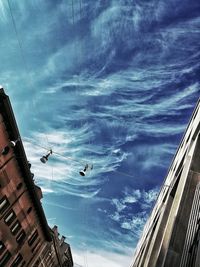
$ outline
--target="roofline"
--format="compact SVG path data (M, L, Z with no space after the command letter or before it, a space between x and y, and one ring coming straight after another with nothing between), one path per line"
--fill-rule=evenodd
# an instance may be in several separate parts
M72 263L72 266L74 266L74 265L71 249L70 244L64 241L64 243L68 245L68 249L71 263ZM54 242L54 246L56 247L55 240L55 233L52 228L49 227L49 229L53 237L54 238L52 238ZM58 258L58 255L57 256Z
M27 187L30 196L34 206L37 214L39 218L40 224L43 230L43 232L47 241L51 241L52 240L47 221L40 201L37 195L37 193L35 187L28 164L27 158L25 152L21 139L18 127L15 118L9 97L5 94L4 88L0 88L0 112L2 113L5 120L5 123L8 130L10 139L13 140L17 140L19 137L19 142L16 143L15 150L15 154L17 155L16 159L20 167L20 169L23 175L24 181Z
M70 259L72 264L73 267L74 265L71 249L71 246L67 243L69 247L68 247Z

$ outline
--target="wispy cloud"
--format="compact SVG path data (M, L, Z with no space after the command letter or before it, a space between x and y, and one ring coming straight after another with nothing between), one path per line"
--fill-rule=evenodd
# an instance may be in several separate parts
M131 203L129 204L137 202L140 198L141 200L142 195L141 191L138 189L134 190L133 190L130 195L126 190L125 197L123 200L124 205L126 203Z
M140 232L158 193L158 187L175 150L180 136L185 128L190 113L199 94L199 19L196 14L198 4L183 0L181 5L171 1L138 1L134 6L128 1L119 0L105 1L74 1L74 11L70 1L49 1L45 0L25 1L10 1L17 32L16 36L6 0L0 0L1 34L0 54L3 65L1 69L1 81L11 99L28 158L32 165L31 171L35 174L35 182L42 187L49 218L53 218L59 208L63 210L58 221L70 218L71 226L87 217L90 224L78 224L75 233L70 228L68 234L74 236L74 243L80 244L78 237L87 239L87 253L74 249L75 262L83 266L106 267L128 266L128 256L131 260L130 251L135 244ZM86 163L93 164L94 168L84 178L78 174ZM39 158L51 148L57 153L51 155L47 164L42 164ZM71 208L81 206L78 220ZM94 250L101 245L100 251ZM127 255L122 255L124 251L128 251ZM126 177L123 173L132 174ZM182 14L187 14L184 20ZM85 215L87 208L89 215Z
M133 232L137 237L139 237L146 221L148 217L148 213L144 211L136 214L130 219L126 219L121 223L121 227L127 230L129 230Z
M65 210L73 210L75 209L69 206L65 205L64 205L50 201L44 200L41 201L47 205L51 206L58 207Z
M120 225L120 227L127 230L132 232L137 238L139 237L146 221L148 217L149 211L156 199L159 191L158 187L155 188L147 191L143 190L135 189L137 190L131 190L127 187L124 192L124 197L118 200L119 199L113 199L112 202L116 209L113 214L109 214L109 217ZM134 206L132 205L136 204L140 207L137 212L135 212L132 214L127 213L125 216L124 210L128 208Z
M156 200L159 190L159 189L157 186L156 188L146 191L145 190L133 189L125 188L124 195L124 197L120 199L112 199L112 203L116 208L118 212L120 212L124 209L125 209L127 204L130 205L134 203L142 204L140 203L150 204L150 205Z
M104 251L100 251L102 250L97 251L93 250L94 251L87 250L86 246L82 248L84 249L80 251L73 250L73 255L76 260L75 261L75 266L79 267L80 266L90 266L92 263L92 266L97 267L103 267L101 266L108 267L114 267L129 266L130 264L130 258L131 252L129 251L130 254L126 253L128 254L121 255L117 253L111 253Z

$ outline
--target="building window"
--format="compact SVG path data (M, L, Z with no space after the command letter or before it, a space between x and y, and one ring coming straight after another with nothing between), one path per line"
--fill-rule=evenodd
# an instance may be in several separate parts
M9 202L6 196L5 195L2 199L1 197L0 204L0 213L3 213L9 206Z
M17 186L17 190L20 190L22 187L23 185L21 181Z
M29 207L27 211L27 215L28 214L32 211L32 207Z
M28 241L29 246L32 246L36 239L37 239L38 235L38 231L36 229L33 234L31 236Z
M194 120L199 110L199 108L197 108L193 116L193 120Z
M18 235L16 238L17 243L21 244L25 238L26 236L26 234L24 230L22 230Z
M11 226L11 231L13 235L16 235L19 230L20 230L21 226L18 220Z
M189 140L191 135L192 130L191 130L187 138L186 142L187 144Z
M5 248L5 246L3 242L1 240L0 243L0 255L4 252Z
M10 226L12 222L13 222L16 217L16 215L13 210L10 210L8 214L7 212L7 214L4 218L4 222L9 226Z
M8 251L6 251L2 258L0 260L0 266L5 266L7 264L11 257L11 253Z
M39 239L32 249L33 250L31 250L33 254L36 249L37 247L38 249L38 245L39 245L41 240Z
M21 262L22 262L23 258L21 254L18 254L18 255L14 261L11 265L11 267L18 267Z
M34 265L34 267L38 267L40 263L40 259L39 261L38 259Z
M7 155L9 152L10 151L10 147L9 146L5 146L1 152L2 155Z

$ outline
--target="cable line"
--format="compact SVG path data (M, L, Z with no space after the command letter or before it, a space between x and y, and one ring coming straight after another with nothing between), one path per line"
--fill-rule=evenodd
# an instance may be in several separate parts
M66 156L58 152L53 149L50 149L46 147L39 144L37 144L34 142L30 141L30 139L27 140L25 139L22 140L29 142L33 145L41 148L47 151L52 151L52 154L54 154L68 160L70 160L74 162L78 163L82 165L82 164L87 165L87 162L85 161L76 159L72 157ZM111 171L108 172L113 172L118 173L124 176L131 177L129 178L134 178L133 176L127 173L121 171L115 170ZM92 169L91 166L90 169ZM92 164L91 165L92 167Z
M72 0L72 14L73 24L73 26L75 21L74 18L74 0Z
M15 21L12 10L10 2L10 0L7 0L8 5L11 17L12 22L14 29L17 39L18 44L21 54L22 59L25 66L26 70L28 69L27 66L26 60L24 54L21 41L18 33Z

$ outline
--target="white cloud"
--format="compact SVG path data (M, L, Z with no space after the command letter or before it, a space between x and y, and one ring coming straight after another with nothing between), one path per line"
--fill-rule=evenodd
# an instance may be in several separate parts
M48 193L53 193L55 191L51 190L53 189L47 188L40 186L42 191L42 193L45 193L43 194Z
M105 209L98 208L97 210L100 212L107 214L107 210Z
M112 204L115 205L116 208L118 212L120 212L124 209L126 208L126 204L125 206L120 200L116 199L112 199Z
M114 221L119 222L121 217L119 213L120 212L115 212L114 214L110 215L110 219L111 217Z
M149 208L151 208L153 203L156 200L159 190L158 186L154 188L149 190L148 191L136 189L135 190L131 190L127 187L124 192L124 197L120 199L112 199L112 203L115 207L116 209L113 214L108 215L111 219L119 224L121 228L131 231L136 237L139 237L146 221L148 217ZM124 216L123 211L125 209L129 206L134 205L132 204L137 203L140 207L140 211L136 213L134 213Z
M43 198L42 203L43 203L49 206L52 206L61 208L67 210L74 210L75 208L70 207L66 205L61 205L61 204L50 201L48 201L44 199Z
M79 251L72 248L73 257L75 264L75 266L80 267L80 266L97 267L116 267L129 266L132 254L129 250L130 254L126 255L121 255L117 253L114 253L102 250L95 251L87 250L85 245L82 249L84 250ZM125 253L127 252L126 250Z
M138 201L142 196L142 194L140 190L138 189L134 190L132 190L131 194L125 193L125 197L124 197L123 201L124 205L126 203L133 203L138 202Z
M138 237L140 236L145 223L147 221L148 215L147 213L143 211L136 214L130 219L124 219L124 220L121 224L121 226L123 229L130 230L134 235Z
M148 191L144 191L143 194L143 198L145 203L150 204L156 200L158 195L159 189L158 187L155 188Z

